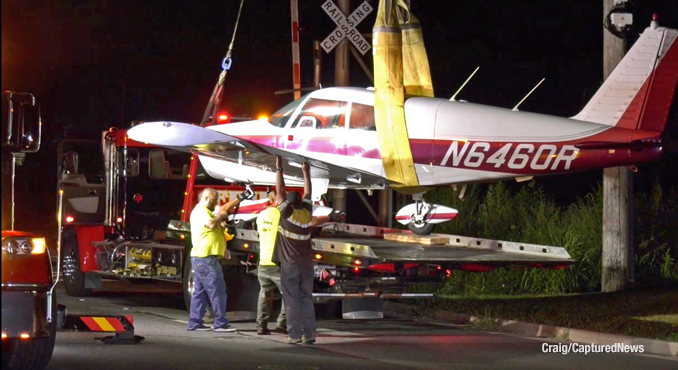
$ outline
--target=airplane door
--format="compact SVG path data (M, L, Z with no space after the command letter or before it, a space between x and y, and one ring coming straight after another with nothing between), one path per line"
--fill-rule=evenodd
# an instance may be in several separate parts
M68 224L101 224L105 221L106 209L105 199L106 195L104 162L101 142L80 140L62 140L59 145L58 156L59 160L58 179L58 187L63 190L63 223Z

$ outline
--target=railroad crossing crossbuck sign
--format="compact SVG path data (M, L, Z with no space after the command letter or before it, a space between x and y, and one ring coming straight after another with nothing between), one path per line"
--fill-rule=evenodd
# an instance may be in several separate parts
M365 1L354 11L348 17L344 15L342 11L336 6L332 0L328 0L320 6L332 19L338 27L325 39L321 43L322 48L328 53L336 47L344 38L348 38L359 51L364 55L371 47L370 43L365 39L355 27L373 11L373 8Z

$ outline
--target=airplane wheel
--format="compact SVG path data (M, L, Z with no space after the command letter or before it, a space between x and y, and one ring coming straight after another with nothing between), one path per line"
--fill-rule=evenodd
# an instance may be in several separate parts
M433 230L435 226L435 224L429 223L425 223L422 227L418 227L413 223L412 222L407 225L409 230L411 230L414 234L419 235L429 235Z

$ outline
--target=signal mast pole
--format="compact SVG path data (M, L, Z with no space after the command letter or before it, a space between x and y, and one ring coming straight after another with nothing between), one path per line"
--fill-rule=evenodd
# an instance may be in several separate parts
M298 9L298 0L291 0L291 23L292 45L293 73L294 100L298 100L300 97L301 82L300 84L300 64L299 41L299 32Z

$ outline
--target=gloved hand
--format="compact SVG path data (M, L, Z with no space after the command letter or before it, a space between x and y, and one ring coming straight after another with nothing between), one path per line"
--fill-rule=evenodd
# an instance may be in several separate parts
M255 194L248 184L245 191L238 195L238 198L241 202L245 200L249 200L253 198L254 198Z
M345 212L337 210L333 210L328 216L330 221L335 222L341 221L344 220L346 215Z

